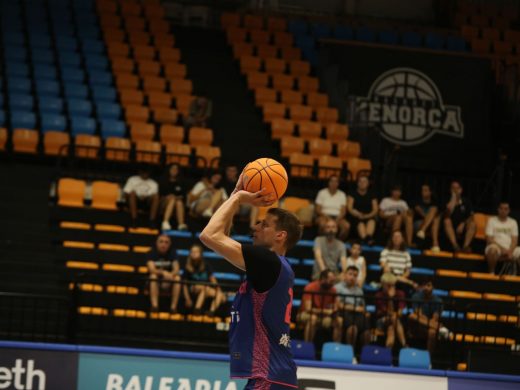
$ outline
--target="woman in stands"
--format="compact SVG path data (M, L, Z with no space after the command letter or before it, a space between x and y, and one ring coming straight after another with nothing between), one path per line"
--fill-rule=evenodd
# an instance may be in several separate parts
M217 284L217 280L213 275L210 265L204 260L202 247L199 245L193 245L190 250L190 253L187 259L183 274L183 279L191 283L183 285L184 291L185 303L188 308L193 308L193 314L201 314L203 306L207 298L212 299L209 310L206 315L214 315L216 311L225 300L225 295ZM206 285L211 282L214 286ZM193 300L196 302L193 307ZM201 282L205 284L196 284Z
M162 230L171 230L170 220L173 214L176 214L179 230L187 230L188 228L185 222L185 213L184 202L186 191L186 185L182 178L180 167L178 164L172 164L159 184L159 190L161 198L161 205L164 212L162 226L161 224Z

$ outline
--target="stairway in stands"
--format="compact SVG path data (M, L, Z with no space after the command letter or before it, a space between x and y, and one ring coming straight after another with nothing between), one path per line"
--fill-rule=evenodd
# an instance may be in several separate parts
M213 102L213 115L209 125L214 131L215 141L222 149L223 160L233 162L240 165L259 157L268 156L275 156L279 153L274 148L256 110L249 92L245 86L245 82L239 75L236 62L232 58L231 51L226 42L224 32L220 30L204 29L176 26L173 31L176 39L176 46L181 49L183 62L187 65L189 79L194 81L194 94L198 96L202 95L210 98Z

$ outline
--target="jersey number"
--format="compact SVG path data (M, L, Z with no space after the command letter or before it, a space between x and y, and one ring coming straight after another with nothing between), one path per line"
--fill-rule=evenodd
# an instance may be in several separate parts
M285 319L285 323L290 324L291 320L291 316L293 297L293 292L292 288L289 288L288 293L290 298L286 308Z

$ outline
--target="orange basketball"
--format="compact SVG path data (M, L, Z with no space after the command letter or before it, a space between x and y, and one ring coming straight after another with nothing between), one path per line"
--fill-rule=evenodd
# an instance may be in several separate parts
M244 190L251 192L256 192L265 187L264 194L272 194L275 200L283 196L287 188L288 182L288 178L286 170L280 163L273 159L267 158L260 158L250 163L243 169L243 184Z

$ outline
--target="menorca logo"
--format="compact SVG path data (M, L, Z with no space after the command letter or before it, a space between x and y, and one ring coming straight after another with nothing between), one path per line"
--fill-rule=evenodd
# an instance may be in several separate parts
M402 145L416 145L426 141L437 133L458 138L464 138L464 126L461 119L461 110L459 106L450 106L443 103L441 94L435 83L425 74L415 69L407 68L394 68L380 75L373 83L366 98L357 98L357 109L358 113L364 112L369 123L381 127L381 135L391 142Z

